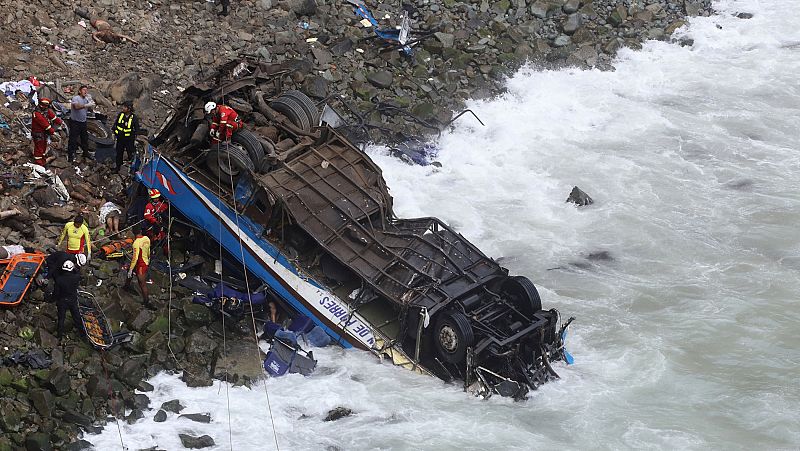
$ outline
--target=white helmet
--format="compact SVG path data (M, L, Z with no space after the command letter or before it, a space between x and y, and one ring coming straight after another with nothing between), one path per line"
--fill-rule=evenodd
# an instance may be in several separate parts
M206 103L204 109L206 114L210 114L217 106L217 104L215 102L211 101Z
M87 260L87 258L85 254L84 254L81 253L76 255L77 265L79 266L83 266L86 264Z
M67 271L73 271L75 267L75 264L70 260L66 260L62 265L62 270Z

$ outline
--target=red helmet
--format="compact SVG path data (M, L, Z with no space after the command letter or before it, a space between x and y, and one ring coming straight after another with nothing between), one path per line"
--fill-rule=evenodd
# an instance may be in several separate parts
M45 107L49 107L51 104L51 100L48 98L40 98L39 101L39 106L45 108Z
M153 188L148 190L149 197L152 199L155 199L161 196L160 191L157 189Z

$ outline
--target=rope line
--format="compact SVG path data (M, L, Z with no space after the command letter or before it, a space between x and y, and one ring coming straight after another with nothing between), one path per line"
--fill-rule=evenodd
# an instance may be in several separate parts
M227 406L228 425L229 435L229 444L231 451L233 451L232 438L232 425L230 409L230 405L228 372L226 368L225 373L225 383ZM223 276L223 257L222 234L222 221L219 221L218 237L220 269L220 282L224 287ZM220 306L220 310L222 321L223 343L223 357L227 357L226 330L224 306L224 299ZM221 212L221 169L218 173L218 181L217 185L218 191L217 198L218 208ZM221 157L217 151L217 166L220 167Z
M239 232L238 236L240 255L244 271L245 284L247 292L250 313L252 324L256 356L259 366L261 365L260 349L258 343L258 336L254 313L252 306L251 291L250 287L246 261L244 256L243 243L235 193L235 187L232 175L230 179L233 207L233 211L236 222L236 227ZM273 436L277 450L280 450L269 394L265 376L263 383L267 402L267 406L272 428ZM229 168L231 163L230 152L227 152Z

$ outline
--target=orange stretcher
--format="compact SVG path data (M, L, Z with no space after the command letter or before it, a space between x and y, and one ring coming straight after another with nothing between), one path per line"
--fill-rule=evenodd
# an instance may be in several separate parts
M131 247L134 240L131 238L126 238L126 239L114 241L105 245L100 248L100 256L106 258L114 258L121 257L123 249Z
M5 266L0 277L0 306L13 306L17 305L21 302L44 261L46 257L43 253L23 253L14 256L10 259L0 260L0 266Z

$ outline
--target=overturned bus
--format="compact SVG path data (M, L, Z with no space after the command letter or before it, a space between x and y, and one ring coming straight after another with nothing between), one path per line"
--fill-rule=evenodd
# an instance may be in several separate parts
M537 289L525 276L514 276L437 218L400 219L394 215L390 196L379 167L341 133L322 121L316 104L299 91L283 89L290 80L284 66L245 60L226 65L205 83L186 88L176 108L153 139L136 176L147 187L158 188L180 214L219 243L244 269L265 284L285 309L309 316L341 346L360 348L403 367L447 380L459 380L472 392L486 396L496 393L522 399L528 391L557 376L550 363L570 359L564 348L563 338L569 321L562 322L556 309L543 310ZM227 145L210 145L204 105L208 100L234 107L246 124Z

